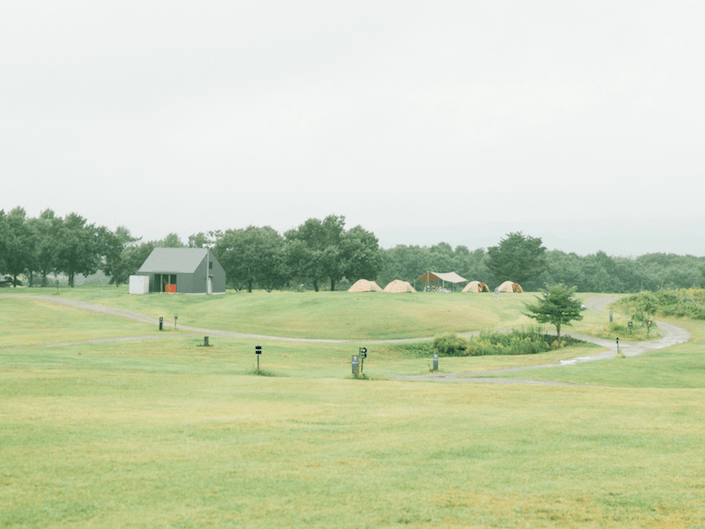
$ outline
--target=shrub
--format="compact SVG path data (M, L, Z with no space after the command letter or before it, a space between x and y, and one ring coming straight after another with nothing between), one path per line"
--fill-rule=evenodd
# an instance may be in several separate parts
M434 338L433 349L441 356L467 356L469 353L468 349L469 345L467 340L453 333L446 333Z
M495 355L513 355L536 354L546 352L551 349L555 349L580 343L580 341L563 335L559 340L556 336L542 333L536 329L522 330L524 329L507 332L484 332L477 336L470 339L469 344L469 354L474 356Z
M671 289L654 292L644 292L627 296L618 301L613 305L618 309L632 314L634 321L643 321L655 315L683 317L694 319L705 320L705 289Z

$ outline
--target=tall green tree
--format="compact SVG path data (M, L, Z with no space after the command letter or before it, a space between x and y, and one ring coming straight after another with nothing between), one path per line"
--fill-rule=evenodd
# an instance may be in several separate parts
M47 278L49 274L56 271L57 263L56 255L57 253L57 238L63 223L63 219L55 215L54 211L50 209L43 210L37 219L31 219L32 225L37 237L37 243L35 249L35 261L36 271L41 275L41 287L47 287Z
M20 207L16 207L7 215L6 222L7 229L5 243L5 254L4 259L6 272L13 277L13 284L15 287L19 284L18 276L26 272L29 273L35 268L35 259L36 237L26 216L25 210Z
M330 215L322 220L310 218L297 228L288 231L284 234L287 245L287 265L294 276L305 278L311 281L315 291L319 290L320 283L328 278L331 286L331 290L335 290L335 285L344 275L345 269L341 245L344 229L345 218L341 216Z
M577 321L582 320L582 302L574 297L576 289L575 287L570 288L563 284L556 284L558 285L548 286L544 289L540 289L540 293L536 303L530 304L525 304L526 311L525 315L536 320L539 323L548 323L556 326L557 338L560 338L561 328L564 325L569 325L573 321Z
M250 226L245 229L226 230L217 240L213 249L215 254L226 273L227 280L238 290L245 288L251 293L256 284L268 291L282 286L287 282L287 275L284 264L284 239L272 228L267 226L263 227Z
M102 243L103 247L104 262L102 266L103 272L110 277L110 283L118 287L122 284L127 283L129 276L135 272L126 251L129 246L139 239L133 237L128 228L119 225L113 233L106 229L99 230L99 237Z
M545 253L546 249L542 244L541 238L532 237L519 232L513 232L504 237L497 246L488 248L487 266L498 281L510 280L514 282L524 283L540 275L546 268Z
M7 242L9 230L7 223L7 217L4 210L0 209L0 280L3 280L1 275L6 273Z
M343 261L342 266L344 275L350 282L354 282L362 278L375 281L382 267L382 260L378 240L375 235L358 225L345 232L341 238L340 245L340 251Z
M88 224L86 219L76 213L71 213L65 217L57 235L56 264L57 269L68 276L68 283L70 287L74 287L76 273L86 276L95 273L101 265L102 247L98 230L94 224Z

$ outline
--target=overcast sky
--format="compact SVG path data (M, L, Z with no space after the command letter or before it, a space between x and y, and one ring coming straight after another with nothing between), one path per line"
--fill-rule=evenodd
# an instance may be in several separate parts
M542 239L546 247L585 255L601 250L618 257L657 252L705 256L705 1L459 1L455 2L373 1L243 1L183 2L39 1L0 2L0 210L22 206L33 218L49 207L62 216L75 211L97 225L128 227L134 235L150 241L176 231L184 240L198 231L268 225L283 233L312 217L344 215L348 229L358 224L375 233L385 249L400 244L430 245L443 241L472 249L496 245L506 233L517 231Z

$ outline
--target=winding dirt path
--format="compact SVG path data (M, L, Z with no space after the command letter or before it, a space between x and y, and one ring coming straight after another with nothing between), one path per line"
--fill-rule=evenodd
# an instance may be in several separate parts
M484 378L482 376L538 369L553 368L580 363L614 358L618 354L616 342L576 333L569 333L572 337L601 346L605 350L593 355L565 360L556 363L508 368L490 371L471 371L448 374L435 374L411 376L391 376L391 380L505 384L572 385L567 383L522 379ZM126 318L138 322L158 326L158 319L143 314L89 302L59 297L25 295L19 294L1 294L0 299L4 297L30 299L67 306L95 313ZM686 342L691 338L691 332L672 324L656 320L663 337L656 340L620 344L619 350L625 357L633 357L655 350ZM297 342L345 344L361 342L359 340L342 340L282 337L242 333L181 325L177 325L179 330L211 336ZM165 335L150 335L95 339L76 342L67 342L37 346L38 347L52 347L90 343L102 343L148 339L165 338ZM619 296L591 296L586 302L587 311L606 312L605 307L619 298ZM390 340L362 340L369 344L415 342L432 340L432 338L414 338ZM175 328L173 323L165 321L163 326ZM478 334L471 332L461 334L467 336Z
M685 329L663 321L655 320L662 334L661 338L655 340L626 343L620 343L618 352L616 341L603 339L577 333L566 333L568 336L604 347L603 351L593 355L582 357L578 357L549 364L516 367L487 371L472 371L447 374L389 377L390 379L397 380L451 382L505 384L576 385L568 383L507 378L482 378L487 375L495 375L505 373L527 371L538 369L554 368L586 362L613 359L620 352L626 357L633 357L688 341L692 335ZM617 300L620 296L593 296L586 301L587 310L598 312L607 312L606 306Z

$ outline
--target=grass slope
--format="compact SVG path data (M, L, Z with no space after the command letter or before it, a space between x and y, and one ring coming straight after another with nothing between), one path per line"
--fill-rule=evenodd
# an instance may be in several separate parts
M159 330L154 326L149 326L120 318L112 318L37 300L5 297L0 295L0 347L8 347L55 343L124 336L137 336L154 334Z
M372 339L430 337L442 332L460 332L528 325L533 321L522 315L523 302L529 298L513 294L502 295L499 302L491 295L421 293L405 294L326 292L280 292L230 293L218 296L197 296L156 294L141 296L129 296L125 287L94 287L62 290L60 295L126 309L171 321L175 313L179 314L179 324L213 329L287 337L337 339ZM45 294L45 289L23 289L26 293Z

